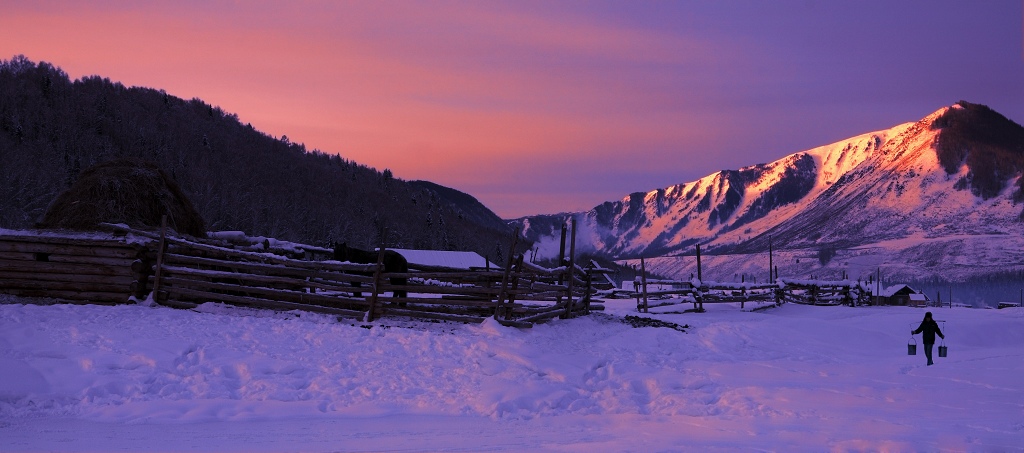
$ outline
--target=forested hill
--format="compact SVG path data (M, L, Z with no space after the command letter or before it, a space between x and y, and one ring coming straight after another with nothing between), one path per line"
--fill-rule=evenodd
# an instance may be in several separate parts
M240 230L250 234L323 245L332 239L367 248L378 245L381 228L386 226L388 247L474 250L497 261L506 256L510 232L504 224L480 224L480 206L462 208L427 185L414 185L394 177L389 170L380 171L318 150L307 150L303 144L267 135L239 121L238 117L197 99L185 100L155 89L126 86L95 75L72 81L59 67L18 56L0 63L0 228L31 229L57 195L70 186L82 170L98 163L119 158L137 158L152 162L172 176L201 213L210 230Z

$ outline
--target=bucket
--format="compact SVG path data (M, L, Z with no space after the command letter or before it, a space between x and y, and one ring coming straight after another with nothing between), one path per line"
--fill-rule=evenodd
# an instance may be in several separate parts
M938 347L938 356L943 358L947 357L948 350L946 344L945 346L944 337L943 335L941 343ZM945 330L945 321L942 321L942 329Z
M908 343L907 347L908 349L908 355L916 355L916 341L913 343Z

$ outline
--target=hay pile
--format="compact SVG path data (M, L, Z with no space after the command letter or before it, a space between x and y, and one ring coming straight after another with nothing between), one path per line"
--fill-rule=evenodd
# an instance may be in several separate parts
M95 230L100 222L121 223L140 229L153 229L161 227L161 215L167 215L168 226L178 232L198 237L206 237L205 224L201 216L176 183L154 164L132 159L122 159L98 164L84 171L78 180L66 191L58 196L50 206L39 225L43 228L60 228L80 230Z

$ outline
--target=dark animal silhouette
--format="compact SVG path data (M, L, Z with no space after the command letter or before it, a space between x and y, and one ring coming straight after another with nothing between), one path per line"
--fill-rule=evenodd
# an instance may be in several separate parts
M333 259L338 261L365 264L376 264L378 257L377 251L369 251L348 247L346 243L341 243L333 245ZM403 273L408 272L408 263L405 257L395 251L389 250L385 250L383 261L383 268L384 272L394 272ZM400 286L404 286L407 282L407 278L389 278L389 282L393 285ZM404 290L397 290L393 292L395 297L406 298L408 293ZM358 282L352 282L353 287L359 287L362 285ZM355 297L361 297L361 292L354 292Z

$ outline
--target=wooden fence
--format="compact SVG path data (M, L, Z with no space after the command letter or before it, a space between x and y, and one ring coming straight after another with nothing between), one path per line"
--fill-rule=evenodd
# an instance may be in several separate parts
M861 283L847 280L830 281L810 280L802 280L783 278L778 280L782 288L781 297L786 302L815 305L864 305L869 303L872 293L863 287Z
M525 263L521 254L503 270L474 269L470 270L411 264L406 272L388 272L384 265L385 248L379 250L377 264L361 264L303 260L267 253L236 249L170 237L161 237L163 253L151 253L146 256L147 281L157 303L179 307L191 307L204 302L220 302L233 305L277 309L299 309L340 315L369 321L385 316L401 316L467 322L480 322L491 316L504 324L527 327L535 322L553 317L572 317L602 307L591 305L593 268L582 269L577 266L549 269ZM326 250L308 246L305 255L321 253Z
M703 303L739 303L742 309L747 302L758 303L772 302L777 305L785 302L814 305L862 305L870 302L871 292L858 283L846 280L836 281L802 280L781 278L775 283L746 283L698 282L678 280L655 280L640 276L634 281L635 291L628 295L636 298L638 311L645 312L650 308L661 306L693 303L693 309L688 311L703 312ZM651 301L651 298L669 296L670 300ZM654 285L663 289L649 290L648 285Z
M408 272L386 272L383 263L384 248L376 264L356 264L325 260L331 250L310 246L275 250L270 241L194 240L132 229L122 225L103 225L114 233L89 237L51 233L14 232L0 236L0 292L23 296L47 297L85 303L127 303L133 298L179 308L191 308L208 301L255 308L313 311L369 321L385 316L401 316L478 323L491 316L504 324L525 327L552 317L571 317L604 308L593 300L593 275L608 270L576 266L570 257L568 265L551 269L523 262L523 255L515 255L504 269L458 269L410 264Z
M695 285L693 281L648 279L644 277L635 279L635 291L628 295L637 299L637 311L646 312L651 308L662 306L692 303L694 308L685 311L704 312L704 303L740 303L741 308L745 308L745 303L780 303L779 285L765 284L709 282L699 282ZM660 289L650 290L649 285L655 286ZM653 300L651 299L669 297L669 299Z

